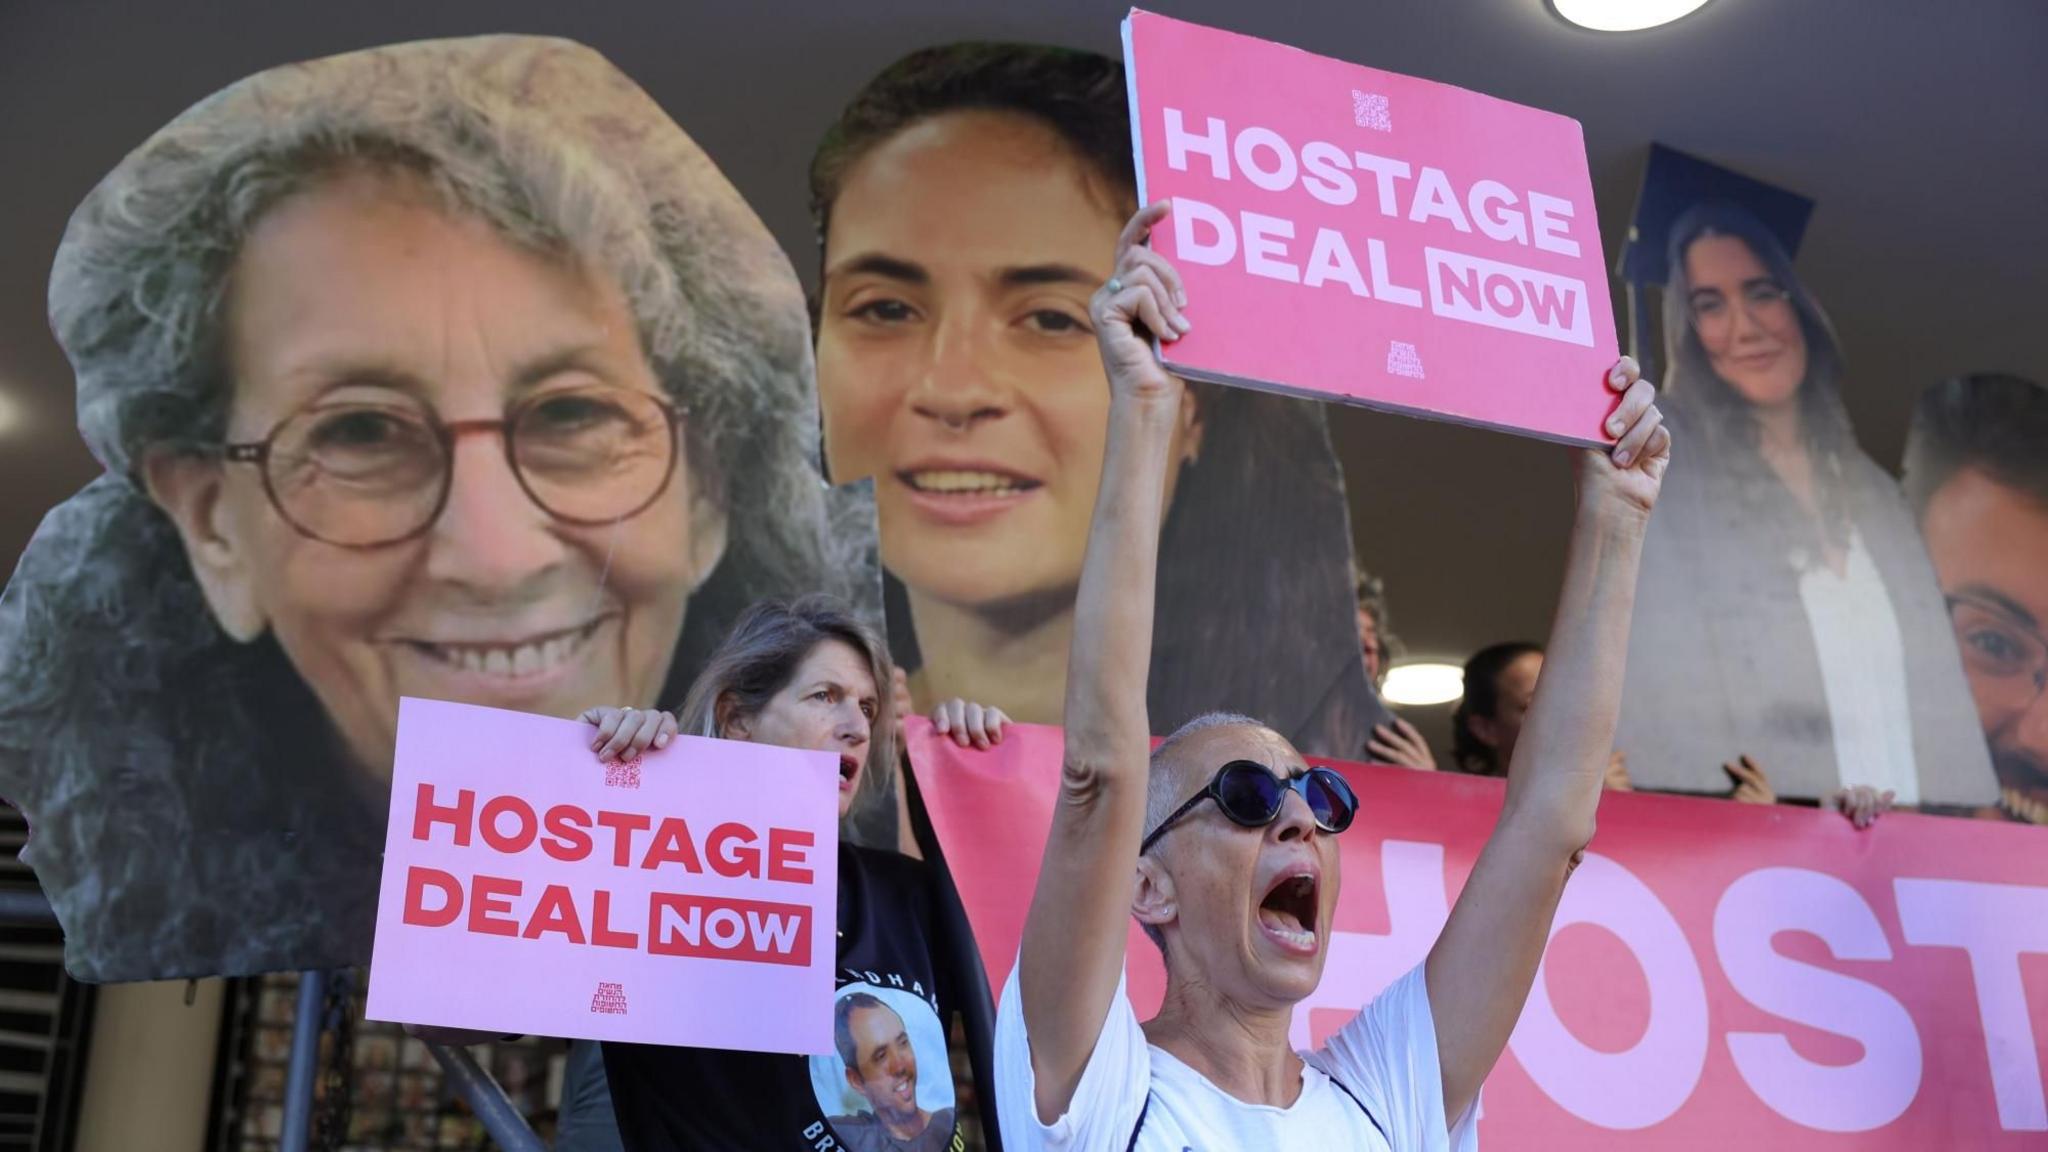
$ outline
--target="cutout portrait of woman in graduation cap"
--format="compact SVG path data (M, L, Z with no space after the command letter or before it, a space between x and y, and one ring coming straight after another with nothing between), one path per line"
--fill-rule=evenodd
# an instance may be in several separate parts
M572 718L588 707L672 704L742 607L763 596L836 589L817 446L808 321L800 285L772 236L702 151L639 87L593 51L565 40L498 36L392 45L270 70L201 100L128 156L78 207L56 257L48 298L53 327L77 373L79 426L107 473L46 517L0 604L0 790L34 822L27 856L65 924L69 970L96 981L362 964L369 954L400 696L439 698Z
M1109 277L1115 240L1136 199L1123 65L1094 53L1016 44L957 44L920 50L892 64L853 97L814 155L810 186L823 257L816 340L827 459L834 481L875 478L883 563L890 577L891 648L908 669L917 706L955 695L1000 705L1019 721L1059 723L1078 577L1103 457L1109 395L1087 313L1088 296ZM1381 710L1361 670L1353 621L1347 504L1321 411L1313 402L1197 385L1175 443L1149 704L1153 724L1163 732L1199 713L1229 707L1259 714L1308 752L1358 757Z
M1899 488L1858 446L1841 398L1845 361L1825 313L1797 277L1779 239L1752 214L1731 202L1709 201L1682 213L1670 228L1664 318L1667 367L1663 409L1685 451L1675 462L1646 550L1618 743L1638 784L1699 792L1726 791L1742 757L1763 770L1780 795L1815 799L1859 783L1891 793L1898 805L1989 800L1992 775L1933 570Z

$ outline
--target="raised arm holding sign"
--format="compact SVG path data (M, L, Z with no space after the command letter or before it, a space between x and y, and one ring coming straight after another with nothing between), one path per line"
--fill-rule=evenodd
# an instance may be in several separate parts
M960 1141L946 1035L960 1008L977 1070L988 1052L986 998L968 939L955 939L935 875L918 859L835 840L836 828L896 765L890 669L882 642L835 600L811 597L749 607L698 678L680 711L593 707L578 723L413 699L405 705L369 1015L412 1022L426 1039L463 1044L509 1030L600 1039L617 1129L634 1150L786 1147L945 1150ZM938 706L932 722L965 748L1001 742L1006 716L956 699Z
M1576 521L1547 672L1512 762L1507 800L1498 824L1426 963L1390 988L1323 1048L1304 1057L1287 1044L1293 1008L1319 984L1339 879L1334 837L1352 822L1357 800L1338 774L1308 767L1287 741L1251 718L1223 715L1196 719L1151 753L1144 703L1163 471L1182 387L1155 355L1147 333L1170 345L1205 320L1175 268L1143 242L1169 215L1163 203L1141 210L1120 239L1115 276L1094 298L1092 314L1113 391L1107 455L1080 591L1069 680L1062 787L1018 961L1001 1003L996 1054L1006 1140L1012 1148L1419 1148L1477 1141L1472 1105L1522 1009L1566 878L1591 835L1618 707L1640 541L1670 453L1651 387L1625 359L1606 378L1619 401L1604 424L1614 449L1579 454ZM1141 1028L1122 987L1125 916L1135 915L1166 955L1167 989L1160 1014Z

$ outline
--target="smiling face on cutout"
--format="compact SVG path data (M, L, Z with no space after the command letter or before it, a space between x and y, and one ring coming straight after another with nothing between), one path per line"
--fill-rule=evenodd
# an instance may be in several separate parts
M244 642L270 632L322 703L356 762L375 775L388 775L400 697L408 694L569 717L592 705L652 705L662 687L691 594L724 552L723 510L699 497L680 445L670 482L651 506L615 526L579 527L550 517L520 488L498 431L457 437L446 504L428 529L412 539L371 548L345 548L306 537L284 520L265 493L261 467L161 455L144 464L152 495L177 523L201 585L223 630ZM500 420L512 403L556 389L611 388L661 394L626 299L609 277L514 246L482 222L454 215L406 177L354 171L274 205L252 230L234 267L228 304L226 362L234 383L227 439L254 442L309 405L351 402L425 405L445 423Z
M2001 787L2015 794L2014 804L2035 822L2048 822L2048 694L2042 683L2048 676L2048 507L1976 468L1963 468L1933 493L1920 523L1943 592L1949 599L1952 625Z
M1239 1005L1287 1007L1309 996L1320 982L1341 879L1340 857L1335 837L1318 829L1305 800L1290 790L1276 821L1260 829L1234 824L1211 800L1197 806L1140 858L1135 914L1167 936L1169 978L1200 981ZM1222 764L1249 759L1287 777L1308 771L1302 757L1283 737L1264 727L1228 725L1195 732L1184 739L1158 771L1171 774L1153 783L1170 789L1174 807L1201 791Z
M1086 309L1091 295L1111 273L1114 244L1129 211L1123 199L1047 126L1013 112L963 111L928 117L880 144L853 165L831 210L818 341L818 379L829 461L836 482L875 476L883 561L912 591L969 608L1073 596L1103 460L1109 393ZM1200 436L1190 403L1175 459L1191 451Z
M843 820L851 810L867 763L874 722L881 702L869 660L845 641L829 638L816 644L799 664L790 679L757 714L745 717L722 707L718 728L723 737L791 748L834 752L840 759L839 814Z
M1788 293L1790 286L1779 283L1745 241L1731 235L1704 235L1685 249L1685 268L1692 321L1712 369L1751 405L1764 410L1794 403L1808 370L1808 349L1797 308Z

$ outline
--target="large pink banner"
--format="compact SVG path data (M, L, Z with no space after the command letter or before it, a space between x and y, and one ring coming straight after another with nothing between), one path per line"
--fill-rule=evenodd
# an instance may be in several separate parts
M1482 1097L1483 1146L1495 1149L1996 1150L2048 1147L2042 1047L2048 1036L2048 833L2016 825L1893 814L1861 833L1833 812L1612 792L1602 799L1598 836L1567 889L1531 1000ZM1497 815L1503 788L1495 779L1336 763L1362 797L1361 818L1340 840L1344 876L1322 985L1296 1012L1293 1041L1316 1045L1429 950ZM1000 989L1014 960L1056 796L1063 737L1057 729L1014 725L992 752L963 751L917 724L909 743L920 786L995 986ZM1142 1019L1155 1011L1164 986L1159 955L1133 924L1128 937L1130 991Z
M1123 30L1141 194L1145 201L1173 200L1173 214L1152 243L1177 263L1190 292L1192 332L1161 350L1167 364L1187 375L1444 418L1573 442L1600 443L1612 398L1602 381L1618 352L1582 132L1575 120L1466 91L1134 10Z
M589 725L503 710L408 698L401 705L391 809L366 1014L371 1019L553 1036L813 1054L832 1050L836 904L838 762L833 754L683 736L631 763L600 764L591 750Z

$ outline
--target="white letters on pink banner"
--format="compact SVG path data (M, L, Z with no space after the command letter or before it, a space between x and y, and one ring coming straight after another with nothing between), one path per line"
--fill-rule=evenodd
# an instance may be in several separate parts
M1922 1050L1913 1020L1896 998L1873 984L1786 958L1772 947L1779 932L1802 931L1818 936L1838 960L1887 961L1893 956L1876 915L1855 889L1837 878L1804 868L1757 869L1731 884L1717 906L1714 919L1714 943L1724 973L1743 998L1777 1017L1855 1039L1865 1050L1861 1060L1836 1067L1801 1058L1783 1033L1730 1032L1726 1040L1739 1073L1759 1098L1790 1120L1821 1131L1862 1132L1888 1125L1909 1107L1921 1082Z
M2048 954L2048 888L1900 877L1894 882L1905 939L1912 944L1963 948L1969 953L2000 1122L2009 1131L2048 1131L2048 1101L2044 1101L2042 1074L2019 965L2020 954Z
M1650 1027L1634 1047L1619 1053L1598 1052L1574 1037L1553 1008L1540 964L1527 1004L1509 1043L1520 1065L1546 1094L1577 1117L1605 1128L1635 1131L1664 1121L1686 1103L1700 1077L1707 1050L1707 1003L1700 971L1681 929L1653 892L1620 863L1589 851L1568 884L1552 926L1551 937L1570 924L1590 924L1609 930L1625 944L1641 966L1650 988Z

